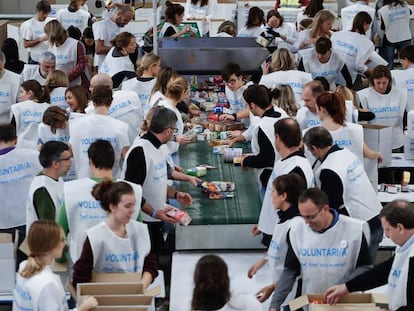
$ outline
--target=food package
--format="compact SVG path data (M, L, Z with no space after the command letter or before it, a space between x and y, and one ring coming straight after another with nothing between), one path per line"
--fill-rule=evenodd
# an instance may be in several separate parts
M166 214L173 218L179 220L179 223L184 226L188 226L192 219L187 212L184 211L180 209L174 208L167 212L168 213Z

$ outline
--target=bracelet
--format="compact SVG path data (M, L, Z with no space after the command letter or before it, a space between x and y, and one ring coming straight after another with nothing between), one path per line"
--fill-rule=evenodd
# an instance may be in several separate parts
M177 199L178 195L178 191L176 191L173 196L174 199Z
M237 121L237 113L233 113L232 116L234 117L234 121Z
M153 216L151 217L156 219L157 211L158 210L154 209L151 216Z

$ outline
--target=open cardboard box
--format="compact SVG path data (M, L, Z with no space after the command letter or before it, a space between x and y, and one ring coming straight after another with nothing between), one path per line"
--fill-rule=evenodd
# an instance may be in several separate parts
M132 311L155 310L154 297L160 293L160 289L159 286L153 288L145 291L143 284L141 281L141 273L99 273L93 275L91 283L85 283L77 284L77 289L76 293L73 286L68 286L73 297L77 297L78 302L82 296L92 295L98 300L99 306L94 310L119 310Z
M301 296L289 302L290 311L294 311L306 306L309 306L309 311L377 311L383 308L388 306L388 300L386 294L372 293L362 294L354 293L343 297L338 304L334 305L325 304L321 303L323 300L323 294L310 294Z
M15 243L13 242L12 235L7 233L0 233L0 292L10 292L14 290L15 284Z

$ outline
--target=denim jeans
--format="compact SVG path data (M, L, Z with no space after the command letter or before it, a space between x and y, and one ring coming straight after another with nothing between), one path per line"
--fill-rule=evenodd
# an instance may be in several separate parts
M382 47L380 50L380 54L388 63L387 67L391 70L394 66L394 53L397 48L398 52L400 50L407 45L411 44L411 40L402 41L398 42L392 43L387 40L386 36L384 36Z

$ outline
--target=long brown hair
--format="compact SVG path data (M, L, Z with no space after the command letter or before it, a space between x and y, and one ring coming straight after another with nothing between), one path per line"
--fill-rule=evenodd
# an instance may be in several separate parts
M40 220L32 223L29 230L27 238L28 244L30 250L30 254L27 262L20 275L25 278L29 278L38 273L42 271L45 266L45 264L40 261L39 257L46 255L56 247L60 242L62 229L56 222L48 220Z
M228 269L226 264L222 258L216 255L205 255L197 262L194 274L194 287L191 305L193 310L216 310L222 308L230 299L230 282L228 274Z

